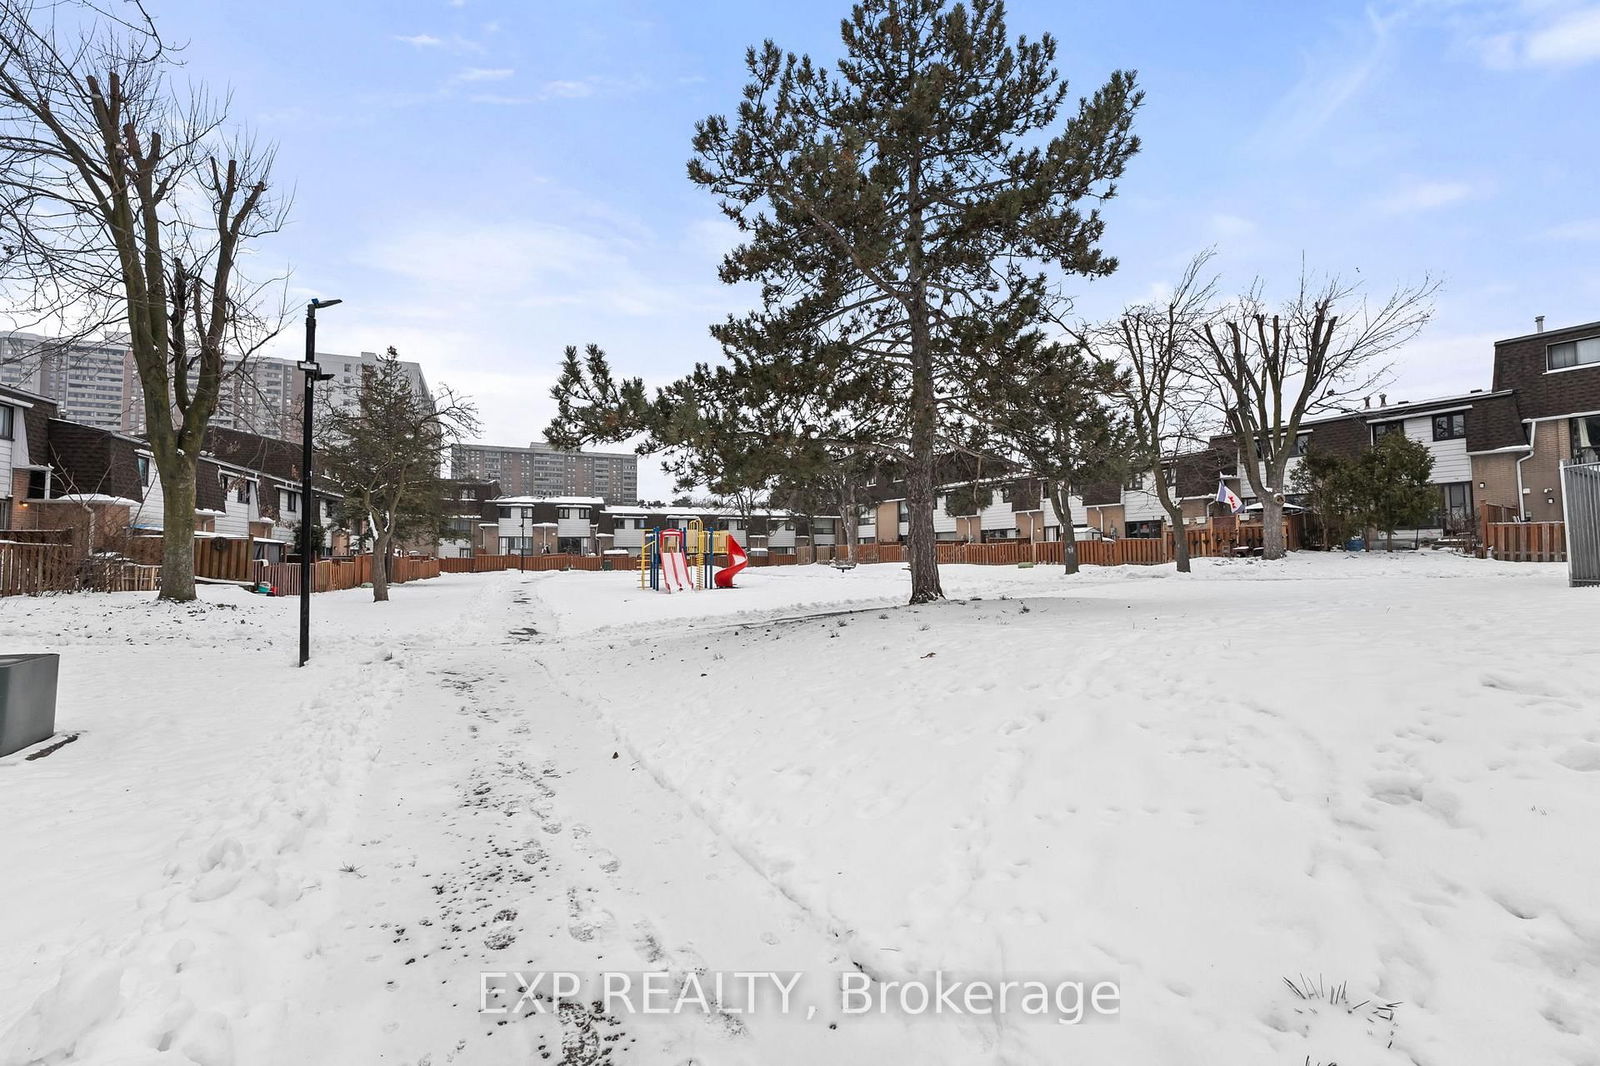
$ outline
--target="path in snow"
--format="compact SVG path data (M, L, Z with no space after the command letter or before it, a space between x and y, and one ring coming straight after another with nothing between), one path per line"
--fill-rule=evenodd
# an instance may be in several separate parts
M601 1063L811 1063L832 1060L890 1062L947 1039L937 1024L910 1030L895 1021L849 1019L838 1029L821 994L815 1019L691 1011L677 1017L631 1016L574 1006L553 1014L545 1002L511 1018L478 1014L480 971L670 971L807 971L816 978L849 968L838 938L780 893L697 817L685 801L644 772L585 701L554 684L538 659L555 623L534 596L539 578L487 582L468 645L409 641L394 648L418 685L392 714L346 862L316 968L322 978L296 1007L270 1054L324 1062L471 1063L559 1061L579 1066Z

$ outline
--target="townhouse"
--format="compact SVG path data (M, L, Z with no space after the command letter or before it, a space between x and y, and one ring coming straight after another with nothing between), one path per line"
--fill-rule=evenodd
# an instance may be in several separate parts
M609 549L614 520L601 497L565 497L504 496L494 500L497 528L498 554L597 554Z
M1540 317L1535 332L1495 342L1492 399L1474 407L1467 425L1472 447L1472 477L1481 501L1511 508L1527 521L1554 521L1563 519L1560 468L1566 462L1600 462L1600 321L1546 331Z
M746 513L732 509L689 506L608 506L601 497L573 496L502 496L484 502L485 533L473 547L482 554L625 554L637 557L651 531L662 529L687 529L697 521L703 529L729 531L753 554L793 555L798 548L816 545L829 546L841 542L837 517L814 517L781 510L759 509ZM452 547L460 551L461 541L452 541Z
M148 441L133 435L58 418L51 401L0 386L0 460L6 463L5 495L0 498L0 526L12 529L68 529L81 551L124 550L127 538L161 533L166 521L164 496ZM257 557L276 561L284 555L301 517L298 450L286 442L225 429L212 429L207 436L207 452L197 462L194 531L199 537L254 538ZM337 516L336 493L317 493L313 509L324 530L332 532Z
M498 554L498 510L494 503L502 494L499 482L494 480L450 479L445 481L442 507L443 525L437 545L437 553L440 558L468 558L478 555Z
M1497 341L1494 346L1491 387L1420 401L1389 401L1387 394L1367 398L1361 408L1327 414L1304 422L1285 478L1289 499L1295 503L1294 472L1306 450L1313 445L1344 455L1358 454L1390 433L1401 433L1424 446L1434 459L1430 479L1440 495L1437 510L1424 526L1408 531L1423 540L1463 534L1472 528L1484 503L1506 508L1523 521L1560 521L1563 517L1560 468L1567 462L1600 462L1600 321L1546 331L1541 317L1534 332ZM1212 441L1213 451L1230 457L1217 464L1217 474L1251 506L1259 503L1239 464L1243 459L1231 438L1219 437ZM1194 479L1192 489L1201 490L1204 479Z
M49 464L48 424L59 411L54 401L23 389L0 385L0 482L0 529L33 528L28 514L29 500L45 499L49 494L51 471Z

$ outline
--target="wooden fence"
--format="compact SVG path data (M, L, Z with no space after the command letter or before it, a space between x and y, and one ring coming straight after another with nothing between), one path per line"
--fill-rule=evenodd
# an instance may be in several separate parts
M1478 554L1505 561L1566 562L1565 524L1561 522L1518 522L1521 516L1516 508L1488 503L1480 503L1478 518Z
M1566 562L1565 526L1563 522L1491 522L1482 526L1483 550L1490 557L1500 560L1526 562Z
M373 555L363 555L349 558L315 561L312 566L314 593L354 589L371 582ZM259 561L254 564L255 582L268 584L277 596L298 596L301 589L301 567L299 562L269 563ZM397 557L390 559L390 584L399 584L438 577L441 572L440 559Z
M936 546L940 564L1015 565L1022 563L1062 564L1061 542L1001 541L984 543L941 542ZM602 557L567 554L481 555L475 557L437 560L443 573L481 573L508 570L544 571L568 569L594 571L604 569ZM1161 565L1172 561L1172 535L1162 538L1077 541L1079 562L1086 565ZM1219 557L1253 553L1262 547L1263 528L1256 523L1224 530L1185 529L1191 557ZM844 545L797 548L795 552L750 554L748 562L751 567L798 565L843 560L849 556ZM856 563L906 563L906 547L901 544L859 544L856 549ZM606 556L614 570L638 570L638 557ZM1291 550L1300 548L1299 522L1285 522L1286 543ZM726 566L726 556L717 556L716 565Z
M469 558L448 558L437 560L441 573L479 573L509 570L540 572L556 570L577 570L598 571L603 569L604 558L567 553L521 555L516 554L494 555L479 555ZM614 569L638 569L637 557L610 556Z
M30 595L71 590L77 586L77 569L74 548L68 543L24 543L8 539L0 542L0 595Z
M198 578L244 583L251 580L254 570L254 538L247 537L195 536L193 544L194 574ZM128 544L127 555L138 563L157 566L161 565L163 552L163 538L158 535L132 537Z

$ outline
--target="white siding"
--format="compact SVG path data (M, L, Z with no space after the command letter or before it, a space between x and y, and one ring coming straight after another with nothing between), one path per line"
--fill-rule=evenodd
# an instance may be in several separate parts
M25 443L21 448L13 449L13 440L6 440L0 439L0 470L5 470L4 484L0 486L0 498L9 498L12 494L12 488L14 461L14 452L25 450ZM21 413L20 409L13 409L15 430L20 436L23 432ZM23 463L14 465L27 465Z
M935 501L934 520L934 529L936 534L953 534L956 530L956 518L946 512L947 494L938 494Z
M150 483L144 487L142 505L129 517L132 525L149 529L164 529L164 494L159 475L155 469L153 459L150 460Z
M1124 509L1124 523L1155 520L1166 520L1167 514L1153 490L1153 474L1148 472L1140 476L1137 489L1124 488L1121 498Z
M215 532L220 535L234 537L245 537L249 535L249 507L236 501L230 491L227 502L228 510L226 514L217 517L215 521Z
M981 530L1008 530L1016 527L1016 519L1012 504L1002 498L1002 493L996 488L990 505L982 509L979 516Z
M788 529L781 528L785 520L772 519L773 525L768 541L768 548L792 548L796 543L796 534L791 522Z
M1404 431L1407 437L1421 444L1428 449L1434 460L1430 481L1435 484L1472 481L1471 463L1464 438L1440 441L1433 441L1433 419L1429 417L1406 419Z
M1286 461L1282 490L1286 493L1293 493L1295 484L1295 474L1303 459L1297 456L1292 456ZM1241 475L1239 479L1240 486L1236 491L1242 499L1255 500L1255 492L1248 478ZM1266 468L1264 463L1258 463L1258 468L1262 481L1266 483Z
M1042 500L1042 526L1057 526L1062 524L1060 518L1055 509L1053 501L1046 495ZM1087 512L1083 499L1077 495L1069 495L1068 503L1072 510L1072 517L1075 525L1085 523L1087 519Z
M562 518L557 521L557 536L562 537L587 538L591 533L591 520L588 516L581 518Z

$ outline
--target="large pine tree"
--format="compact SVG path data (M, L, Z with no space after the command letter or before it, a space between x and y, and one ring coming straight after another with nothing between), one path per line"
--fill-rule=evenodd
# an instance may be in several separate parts
M1046 317L1063 275L1105 275L1116 265L1097 248L1104 224L1090 203L1106 198L1138 144L1130 125L1141 98L1131 72L1118 72L1067 116L1068 86L1054 65L1056 45L1050 35L1011 42L999 0L864 0L841 25L845 55L832 69L767 43L748 52L749 83L734 117L710 116L697 127L689 177L715 194L746 237L720 268L724 282L760 284L762 308L712 327L740 387L828 412L836 443L897 461L906 472L913 603L941 598L933 524L935 456L980 414L983 398L973 393L974 366L1006 358L1017 337Z

